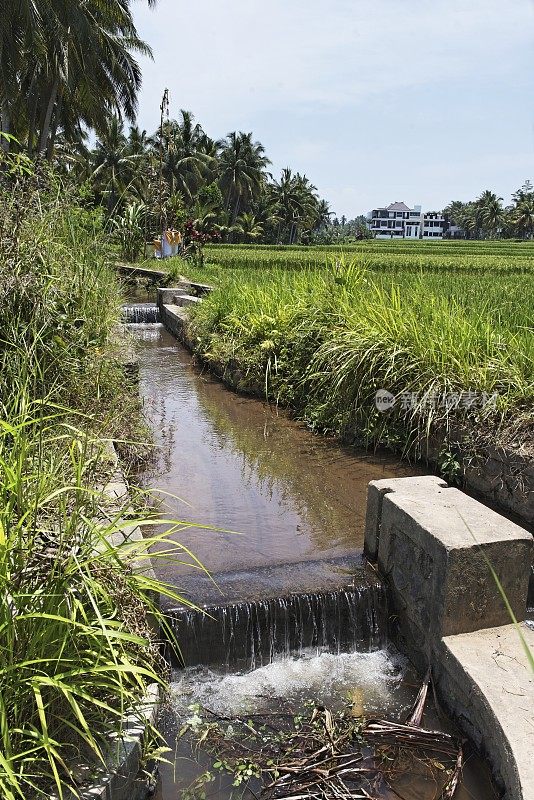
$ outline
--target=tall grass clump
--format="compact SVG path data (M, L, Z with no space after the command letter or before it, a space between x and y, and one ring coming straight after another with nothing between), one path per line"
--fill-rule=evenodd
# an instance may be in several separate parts
M64 402L78 397L104 366L103 352L112 326L118 320L119 288L105 260L100 213L85 209L78 202L73 190L59 182L31 177L15 184L14 190L4 185L0 218L0 333L2 348L0 354L0 400L14 383L29 380L34 394L56 397Z
M165 676L149 615L159 618L153 595L162 592L179 601L173 590L150 578L143 567L152 546L156 546L156 556L181 559L185 555L162 534L134 543L119 534L124 516L135 526L132 509L113 506L98 487L110 479L103 438L132 437L138 417L123 368L115 358L114 327L119 315L119 287L107 263L99 211L85 208L74 189L51 174L34 175L27 164L4 162L0 167L0 796L9 800L28 800L79 791L80 764L91 769L106 762L121 736L124 714L141 710L149 683L163 683ZM158 522L149 515L147 524Z
M160 585L143 570L149 547L158 544L159 556L179 557L178 548L164 545L168 538L162 535L130 543L119 535L127 509L108 509L94 485L101 471L102 447L89 439L86 431L72 427L72 414L39 402L31 404L23 396L13 399L8 421L0 421L0 796L9 800L49 797L52 790L60 796L68 789L76 793L83 766L88 774L111 760L120 737L125 715L140 708L150 683L164 684L165 672L149 622L149 613L158 616L153 594L162 591L179 602L172 590Z
M408 451L421 446L437 428L447 431L459 425L475 430L487 426L496 438L515 435L532 444L534 379L534 340L530 315L534 296L533 282L512 276L500 283L479 273L454 275L437 273L378 274L357 262L334 261L322 267L288 270L283 268L219 270L220 287L192 312L192 331L199 353L244 390L265 392L270 399L293 407L315 427L344 433L353 432L367 444L386 444ZM384 415L376 409L375 394L382 388L399 398L394 408Z

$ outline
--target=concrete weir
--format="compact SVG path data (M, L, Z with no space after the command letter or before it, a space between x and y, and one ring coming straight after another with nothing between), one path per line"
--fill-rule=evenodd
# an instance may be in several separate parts
M506 800L534 800L534 675L524 648L534 654L534 631L524 624L533 545L531 533L435 476L376 480L368 485L365 552L370 561L375 562L388 587L390 601L389 612L394 622L396 643L422 672L430 665L441 700L469 738L487 755ZM188 347L186 306L199 301L184 287L158 290L158 304L164 326ZM518 622L517 628L512 622L510 610Z
M378 568L388 585L391 600L390 611L396 620L398 644L421 670L431 665L441 698L467 735L486 753L504 790L506 800L534 800L534 795L534 674L528 662L521 636L534 654L534 633L522 623L519 629L514 625L495 579L499 581L516 619L522 622L525 618L532 545L532 534L434 476L370 482L368 493L365 548L369 558L378 563Z

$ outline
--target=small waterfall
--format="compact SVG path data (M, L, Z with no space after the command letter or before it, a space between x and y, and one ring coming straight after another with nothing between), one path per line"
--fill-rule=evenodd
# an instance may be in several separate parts
M141 303L122 306L122 316L123 322L128 323L142 324L143 323L156 323L160 321L160 314L158 306L154 303Z
M384 587L378 583L324 592L296 594L263 600L207 607L204 613L183 608L170 611L171 622L182 652L181 666L216 665L230 671L256 668L272 662L275 655L295 655L311 648L321 652L339 653L354 650L371 651L384 645L386 637L386 596Z

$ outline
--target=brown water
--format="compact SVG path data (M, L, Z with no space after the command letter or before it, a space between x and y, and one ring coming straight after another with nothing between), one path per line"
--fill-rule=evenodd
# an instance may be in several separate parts
M336 441L316 435L268 404L230 392L207 372L196 367L189 354L161 325L132 326L139 343L140 369L140 391L155 435L157 454L155 466L142 477L145 487L160 491L166 516L223 529L231 533L196 528L177 534L181 543L192 549L210 571L232 573L282 564L298 564L361 554L363 543L367 485L370 480L411 475L418 471L398 462L394 457L343 449ZM175 580L175 567L156 566L162 577ZM192 571L184 566L183 573Z
M373 455L340 446L336 441L317 436L268 404L234 394L196 366L189 355L161 325L131 326L139 344L141 392L157 446L155 465L141 477L144 485L161 498L166 516L233 532L189 528L176 534L180 542L190 548L216 576L219 589L188 567L154 560L156 572L200 603L237 601L233 609L222 606L221 638L230 630L230 647L237 638L237 626L244 626L246 638L264 636L270 626L280 625L277 615L271 613L272 601L260 600L291 592L333 589L330 594L280 603L281 612L296 603L318 609L311 628L319 630L317 619L334 630L349 575L361 573L367 485L370 480L418 473L390 456ZM343 652L340 635L334 637L338 647L332 647L329 636L295 655L286 641L286 652L275 652L254 668L230 670L205 658L194 667L173 671L172 700L166 713L166 732L173 764L162 765L157 800L182 800L202 796L186 791L191 782L213 763L209 755L176 736L190 712L189 703L196 702L230 718L255 711L267 712L286 706L295 713L310 700L337 707L356 691L367 713L403 718L417 691L417 681L394 649L369 632L365 643L356 640L358 624L366 632L366 596L376 604L361 575L357 579L362 601L353 606L359 619L346 624L353 630L354 645ZM464 783L455 796L460 800L496 798L485 763L470 752L464 772ZM437 792L432 776L413 770L396 786L397 794L382 792L379 797L431 800ZM235 790L224 776L207 786L206 796L218 800L254 800L260 787ZM432 727L439 725L432 707L425 722ZM289 610L290 621L299 627L300 616ZM201 623L197 637L206 644ZM266 623L262 623L258 609L265 611ZM247 598L258 602L238 604Z

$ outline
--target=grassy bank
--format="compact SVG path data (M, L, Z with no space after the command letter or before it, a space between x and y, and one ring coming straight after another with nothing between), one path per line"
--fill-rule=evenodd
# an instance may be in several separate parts
M534 296L534 282L529 273L520 274L530 257L524 255L530 245L518 245L518 256L482 255L477 248L490 249L494 243L450 244L449 249L458 248L453 271L429 263L426 269L415 271L410 260L393 271L383 269L382 242L373 242L370 250L377 255L371 266L351 252L342 256L325 253L320 268L297 260L294 269L279 266L278 253L259 248L259 262L255 264L253 248L224 248L211 255L221 261L193 274L217 284L218 289L192 312L192 330L199 353L228 375L237 375L241 389L266 393L270 399L291 406L314 427L353 435L369 445L383 444L419 454L430 432L438 428L448 430L466 425L481 440L512 442L532 449L534 377L534 341L531 318ZM386 389L399 399L388 413L378 412L374 397L378 389ZM490 258L499 259L502 268L496 275ZM423 251L427 244L405 246Z
M97 486L107 481L113 468L105 459L105 439L135 440L139 433L139 409L115 350L114 327L119 315L120 291L106 258L106 244L99 213L83 208L75 194L51 175L37 177L17 170L1 175L0 200L0 795L8 800L48 797L53 787L60 794L69 788L76 792L80 762L89 768L104 761L110 745L109 733L120 731L124 711L139 707L149 683L165 681L158 650L148 623L154 589L161 589L141 570L151 542L110 544L111 536L120 529L122 516L133 511L108 503Z

